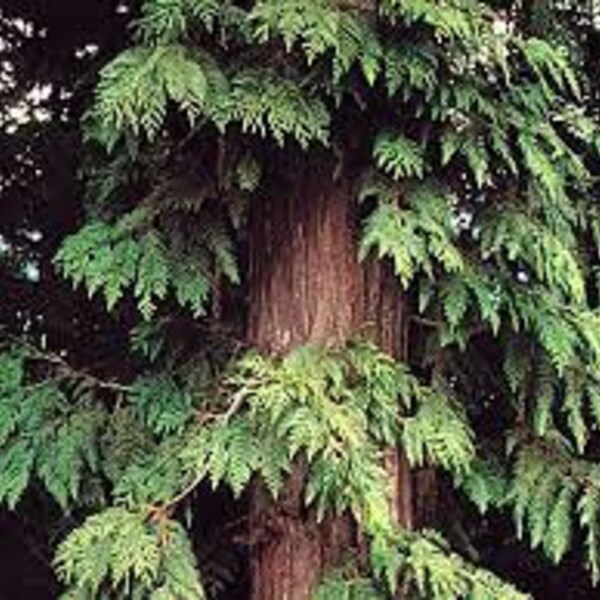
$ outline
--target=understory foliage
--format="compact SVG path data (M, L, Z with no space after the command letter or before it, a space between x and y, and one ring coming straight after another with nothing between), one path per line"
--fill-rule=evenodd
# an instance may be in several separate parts
M238 499L259 481L276 499L295 464L305 465L304 502L316 518L351 513L368 547L368 560L352 562L325 575L317 599L389 598L400 589L418 599L522 599L530 597L484 568L441 530L401 530L390 515L390 484L382 460L388 447L401 447L413 469L435 469L449 492L474 511L512 513L517 536L558 564L569 552L583 557L595 584L600 580L600 468L597 462L600 419L600 217L595 200L600 130L588 111L589 85L575 63L573 47L514 28L499 27L498 14L479 0L382 0L378 3L317 0L260 0L248 3L181 0L146 0L136 14L132 44L99 71L95 96L81 124L90 153L82 165L87 185L84 224L64 240L54 260L57 271L91 296L101 294L114 317L137 321L130 341L134 373L124 377L102 372L28 334L0 339L0 499L14 509L25 495L42 487L71 518L71 529L59 542L54 563L68 598L201 599L210 594L185 521L197 489L228 490ZM339 348L300 347L285 356L266 356L228 339L222 307L228 294L242 304L249 205L278 180L273 156L306 156L327 151L337 162L336 176L353 178L357 208L364 217L357 261L381 260L392 267L399 287L416 300L409 328L421 342L404 364L388 356L360 337ZM205 327L189 347L174 342L168 328L179 319Z

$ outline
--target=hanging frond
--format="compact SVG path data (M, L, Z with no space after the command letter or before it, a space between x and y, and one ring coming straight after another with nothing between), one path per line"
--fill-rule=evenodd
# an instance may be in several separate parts
M484 260L499 254L504 258L534 273L538 279L554 289L560 289L566 298L578 304L584 299L584 276L575 249L568 247L565 243L564 237L554 233L519 210L506 206L500 211L496 212L483 224L481 236L481 248Z
M287 136L293 138L305 149L311 141L317 141L324 144L328 142L330 116L324 103L319 99L308 94L298 85L290 79L285 79L267 71L247 71L236 75L232 82L232 88L229 103L232 120L239 121L244 132L259 134L264 137L271 136L282 146Z
M255 36L262 44L279 35L290 52L295 44L299 45L306 56L309 64L328 52L333 53L333 77L335 81L348 72L355 63L359 64L367 81L373 85L379 72L382 52L379 41L373 29L357 15L334 8L331 4L325 1L303 0L259 0L250 13L250 18L254 26Z
M220 12L221 3L215 0L146 0L142 6L142 17L137 21L138 36L142 42L149 44L158 42L162 44L180 41L193 26L199 23L211 31Z
M548 557L555 563L559 563L574 542L576 531L582 531L586 542L587 563L594 581L598 581L600 574L598 567L600 556L597 533L600 505L597 500L600 483L600 472L595 464L575 459L561 439L544 443L535 442L522 446L518 452L513 472L509 502L513 505L518 534L523 537L526 532L530 536L532 547L541 546Z
M139 594L156 599L165 599L174 597L204 600L206 596L198 578L197 566L190 542L183 528L176 522L162 517L154 519L152 514L130 511L124 508L113 507L90 517L64 540L59 547L55 560L58 571L65 584L80 593L93 596L98 594L103 586L107 585L123 594Z
M150 140L155 137L163 124L170 101L176 103L189 119L192 124L202 112L207 103L207 99L210 92L207 77L200 62L192 57L186 48L174 44L163 46L133 48L121 54L101 71L93 114L102 131L110 131L113 138L128 130L134 134L145 133Z
M460 252L453 242L456 232L452 200L434 187L423 185L407 191L407 208L402 208L395 203L385 202L380 203L367 218L361 243L360 256L363 261L373 249L380 258L388 257L392 260L396 274L404 286L408 286L418 271L424 271L427 275L432 276L435 263L439 263L446 272L460 272L463 267L463 259Z
M372 549L372 559L374 570L383 573L388 572L391 579L400 576L401 589L407 589L418 597L436 600L460 600L464 598L505 598L509 600L529 600L530 596L521 592L492 573L468 562L459 555L453 552L444 538L435 531L426 530L418 533L402 532L392 543L389 539L380 547ZM390 550L389 543L395 544L396 556Z
M143 207L124 216L115 225L104 222L91 223L65 240L55 259L65 276L72 279L75 286L83 283L90 296L101 290L110 311L128 290L132 290L143 317L150 318L155 311L157 302L165 299L169 290L173 290L180 306L189 307L196 314L203 313L216 273L222 273L232 282L238 282L238 272L231 239L221 218L210 212L202 212L195 226L187 219L187 227L177 227L181 220L171 221L162 231L154 226L156 216L151 208Z

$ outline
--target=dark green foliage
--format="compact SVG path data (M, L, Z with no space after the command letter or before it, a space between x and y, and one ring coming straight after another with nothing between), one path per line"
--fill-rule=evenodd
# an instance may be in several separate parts
M99 467L99 458L95 444L104 426L104 412L89 402L90 386L85 380L72 381L73 391L78 397L78 405L72 405L60 385L60 380L44 380L27 383L25 376L25 353L15 350L0 354L0 381L2 429L0 433L1 459L4 474L0 488L0 496L10 506L14 508L33 475L40 479L48 491L64 509L82 496L82 478L93 476Z

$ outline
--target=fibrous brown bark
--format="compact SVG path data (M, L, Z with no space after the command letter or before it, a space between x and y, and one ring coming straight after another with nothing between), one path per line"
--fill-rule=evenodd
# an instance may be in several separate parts
M352 182L347 176L333 180L332 170L326 161L286 165L287 178L273 185L274 192L253 204L250 227L249 306L248 342L265 352L282 354L303 343L330 346L340 345L359 332L366 333L386 351L398 355L403 352L402 298L392 275L379 263L364 267L357 261L357 217ZM282 499L275 504L257 489L253 501L251 526L261 530L251 555L252 600L308 600L324 569L340 561L357 542L350 519L335 519L319 525L302 505L303 469L299 464L288 482ZM394 483L393 511L399 523L410 527L412 523L410 475L405 461L391 449L385 461Z

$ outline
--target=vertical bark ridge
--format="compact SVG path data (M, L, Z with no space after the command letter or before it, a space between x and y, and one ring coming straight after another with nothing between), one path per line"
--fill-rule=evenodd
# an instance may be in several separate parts
M250 308L247 337L250 344L267 353L282 354L299 345L339 346L358 333L366 334L384 350L397 356L402 347L403 328L402 299L392 274L379 264L364 267L357 262L357 217L351 179L345 178L333 181L331 167L325 161L290 165L281 171L289 173L285 180L273 185L274 192L260 199L252 208L250 228L249 269ZM329 519L318 525L303 505L304 468L299 464L290 478L280 500L273 502L262 489L255 490L251 512L251 527L264 533L252 549L251 566L253 585L251 600L309 600L325 568L340 563L351 548L357 549L357 534L350 518ZM385 462L394 481L393 513L401 525L411 526L413 522L410 475L406 463L395 450L390 450Z

